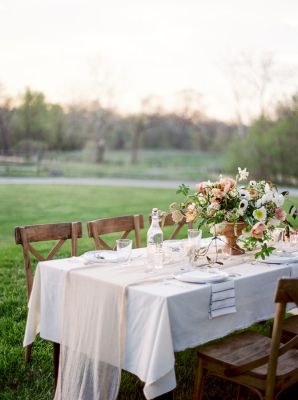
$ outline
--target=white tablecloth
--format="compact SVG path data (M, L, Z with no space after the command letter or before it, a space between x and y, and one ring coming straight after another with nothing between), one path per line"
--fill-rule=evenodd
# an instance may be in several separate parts
M286 265L269 265L257 263L257 264L243 264L224 269L229 272L235 272L240 275L235 278L235 287L237 312L209 320L208 313L211 289L210 285L184 283L175 280L137 285L128 287L125 355L123 368L136 375L145 383L144 392L146 398L151 399L175 388L176 384L174 365L174 352L183 350L224 336L234 330L247 327L255 322L271 318L274 314L274 304L273 299L277 280L284 276L298 276L298 264ZM60 260L40 262L37 267L30 301L24 342L24 346L32 343L39 332L42 338L60 343L61 335L61 318L66 272L72 269L72 273L80 275L86 279L95 279L102 265L96 265L82 270L82 258L71 258ZM93 323L97 323L95 314ZM117 265L110 268L118 268Z

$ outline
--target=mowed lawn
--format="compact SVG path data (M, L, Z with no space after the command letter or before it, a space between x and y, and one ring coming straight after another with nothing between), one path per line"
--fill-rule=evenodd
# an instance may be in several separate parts
M148 225L147 220L153 206L167 211L169 203L179 199L174 190L152 189L118 187L73 186L23 185L1 185L0 190L1 209L0 216L0 400L23 399L40 400L53 398L52 347L50 343L39 339L35 342L30 365L24 365L22 343L27 313L25 279L21 247L14 244L14 227L20 225L69 221L82 221L84 228L84 237L79 243L79 253L93 249L93 243L86 235L86 221L104 217L142 213L145 218L145 228L143 234L143 242L144 246ZM195 349L176 354L176 369L178 384L174 394L175 399L184 400L191 399L196 361L196 353ZM123 373L119 400L130 400L142 399L142 384L138 379L127 373ZM232 399L236 397L236 389L234 385L223 386L218 380L210 379L206 384L210 393L205 399ZM244 390L241 399L252 399L257 398ZM67 247L60 253L61 257L66 256L68 251ZM295 203L298 207L298 199L292 199L289 204ZM288 394L286 398L296 398L294 394Z

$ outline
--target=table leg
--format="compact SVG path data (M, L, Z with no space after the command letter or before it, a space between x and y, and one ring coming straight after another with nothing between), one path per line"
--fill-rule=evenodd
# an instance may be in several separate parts
M60 344L58 343L53 342L53 355L54 373L54 380L55 388L56 388L58 376L59 363L60 353Z

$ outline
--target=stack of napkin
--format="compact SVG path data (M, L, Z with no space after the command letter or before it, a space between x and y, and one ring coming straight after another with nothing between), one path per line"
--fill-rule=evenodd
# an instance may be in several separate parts
M231 279L220 283L215 283L211 285L211 293L209 311L209 319L220 316L236 312L235 291L234 280Z

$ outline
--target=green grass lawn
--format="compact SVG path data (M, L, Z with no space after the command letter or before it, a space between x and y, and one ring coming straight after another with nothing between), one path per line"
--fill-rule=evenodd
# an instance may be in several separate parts
M19 225L81 220L84 224L84 239L80 240L79 253L93 249L93 243L86 236L86 221L102 217L141 213L145 216L146 226L143 233L143 243L145 243L146 231L148 227L147 218L153 206L166 210L169 203L178 198L174 190L110 187L79 186L17 185L1 185L0 190L1 207L0 220L0 400L22 399L39 400L52 399L53 395L52 347L50 343L39 339L34 344L32 361L30 365L24 365L22 343L26 318L26 300L25 279L21 247L14 244L14 227ZM196 360L195 348L176 355L176 368L178 384L175 393L175 400L187 400L191 398ZM119 400L133 400L142 399L142 383L130 374L123 373ZM205 399L218 399L235 398L235 387L230 385L223 388L221 383L211 379L207 382L210 395ZM255 399L244 391L241 399ZM298 199L294 199L296 206L298 206ZM61 256L66 256L66 252L61 252Z
M95 159L94 148L89 148L81 151L71 152L49 152L40 163L29 163L25 165L14 165L8 166L0 165L0 176L50 176L54 171L58 171L67 177L95 177L99 178L103 177L126 178L178 180L202 180L206 178L217 177L221 171L224 171L225 153L166 150L140 150L139 155L139 161L137 165L130 164L130 152L124 150L120 151L116 151L106 150L103 164L96 164L93 160Z

